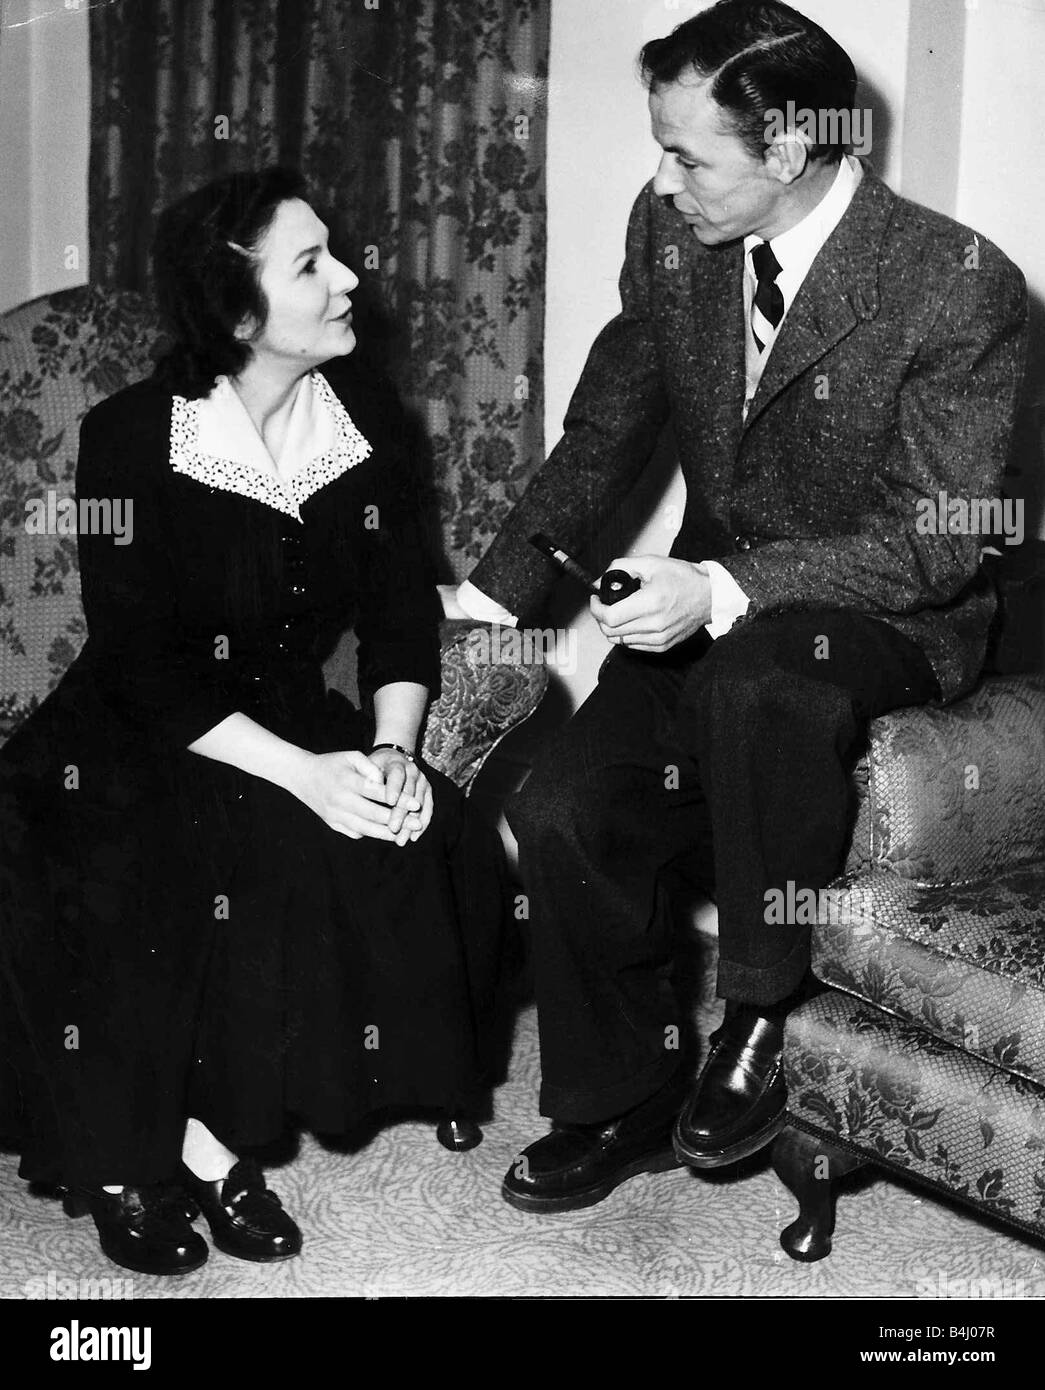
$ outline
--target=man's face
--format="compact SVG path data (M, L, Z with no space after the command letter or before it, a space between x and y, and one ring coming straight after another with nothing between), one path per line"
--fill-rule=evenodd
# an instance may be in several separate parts
M259 282L269 307L264 328L250 341L255 354L288 360L308 368L352 351L355 344L349 295L360 282L353 272L330 253L327 244L327 229L305 201L294 199L280 203L270 226L258 245Z
M653 185L657 196L669 198L702 244L709 246L724 243L752 234L769 237L784 189L763 159L752 156L737 135L729 129L721 108L708 96L709 82L692 79L664 85L650 93L649 105L653 135L664 151Z

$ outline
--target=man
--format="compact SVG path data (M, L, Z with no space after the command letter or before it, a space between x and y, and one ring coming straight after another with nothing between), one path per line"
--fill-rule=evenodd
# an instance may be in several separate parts
M685 514L670 557L630 556L611 563L641 577L640 591L611 607L590 601L601 629L615 644L592 695L547 750L509 811L530 898L543 1074L540 1110L555 1123L508 1172L502 1192L516 1207L551 1212L594 1204L632 1174L684 1164L711 1169L757 1151L780 1130L786 1098L780 1063L783 1019L807 986L809 926L777 923L768 902L800 902L832 880L844 861L848 823L847 769L872 717L902 705L957 698L977 679L994 604L975 535L940 534L919 524L919 499L996 497L1010 439L1025 344L1026 296L1022 275L983 237L893 194L838 143L815 143L821 129L780 125L782 111L851 112L857 83L851 59L822 29L783 4L724 0L642 50L652 127L664 156L630 216L619 314L596 339L566 418L564 435L457 599L471 617L538 623L549 570L527 539L542 530L570 552L583 552L644 469L663 426L672 424L688 491ZM671 945L656 893L660 871L688 855L713 885L719 911L719 989L726 1017L692 1093L678 1069L676 1004L670 987Z

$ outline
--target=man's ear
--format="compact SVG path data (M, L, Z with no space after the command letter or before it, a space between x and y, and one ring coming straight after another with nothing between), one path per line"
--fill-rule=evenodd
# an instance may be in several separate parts
M765 156L765 163L770 175L783 184L789 185L798 179L807 167L809 155L809 145L807 139L801 134L795 131L788 131L774 140Z
M234 335L237 340L244 342L250 342L256 334L257 330L257 323L255 319L252 315L247 315L234 330Z

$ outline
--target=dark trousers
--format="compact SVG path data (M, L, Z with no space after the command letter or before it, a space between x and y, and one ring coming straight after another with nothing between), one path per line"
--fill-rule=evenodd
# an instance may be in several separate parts
M922 651L887 625L855 612L787 612L750 620L714 642L703 633L660 657L614 649L602 668L597 688L564 728L552 738L528 781L507 807L529 900L542 1063L541 1113L562 1121L595 1122L620 1113L653 1094L676 1071L679 1054L669 1043L680 1020L671 981L671 920L657 907L660 874L685 856L689 872L713 889L719 910L719 994L728 999L768 1005L785 999L801 983L809 964L809 926L766 924L768 893L822 889L841 869L851 821L848 773L873 715L940 697L936 679Z

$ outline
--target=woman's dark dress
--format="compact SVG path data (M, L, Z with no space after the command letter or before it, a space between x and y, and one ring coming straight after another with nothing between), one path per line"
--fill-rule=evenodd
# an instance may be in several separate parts
M322 370L374 452L300 502L300 519L172 470L169 459L172 395L155 382L141 383L100 404L84 421L77 480L79 498L133 498L133 540L80 535L80 568L89 640L57 689L0 753L0 1134L21 1147L24 1178L139 1185L173 1175L187 1115L195 1115L234 1150L275 1139L289 1113L320 1132L343 1132L380 1107L465 1104L481 1085L506 897L503 856L497 834L474 818L457 788L432 770L435 816L421 839L404 847L338 834L282 788L187 751L189 743L238 710L280 736L316 752L369 747L373 723L340 695L325 692L320 664L347 626L358 632L361 693L401 679L438 687L437 598L426 564L397 403L353 361L342 360Z

